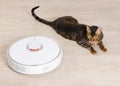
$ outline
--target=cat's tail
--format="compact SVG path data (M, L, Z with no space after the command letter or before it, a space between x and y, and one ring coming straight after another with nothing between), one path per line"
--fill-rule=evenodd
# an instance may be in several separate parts
M52 22L45 20L37 16L34 11L41 6L37 6L33 8L32 8L31 12L33 17L40 22L44 23L45 24L52 26Z

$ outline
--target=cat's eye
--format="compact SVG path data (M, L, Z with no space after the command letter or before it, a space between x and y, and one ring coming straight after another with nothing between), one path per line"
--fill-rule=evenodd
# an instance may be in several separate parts
M95 34L95 36L100 36L97 34Z
M94 35L98 38L101 38L103 36L99 35Z

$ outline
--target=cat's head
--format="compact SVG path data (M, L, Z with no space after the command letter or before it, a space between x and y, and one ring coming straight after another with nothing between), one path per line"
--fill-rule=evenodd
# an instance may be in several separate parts
M90 43L94 44L98 43L103 39L103 35L102 28L101 28L97 26L89 26L91 27L87 26L87 37Z

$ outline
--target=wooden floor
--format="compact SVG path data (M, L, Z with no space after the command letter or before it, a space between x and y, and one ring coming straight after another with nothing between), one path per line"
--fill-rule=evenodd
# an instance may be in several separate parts
M104 1L98 0L0 0L0 86L120 86L120 0L102 0ZM16 41L20 39L25 37L29 37L30 36L46 36L51 38L55 40L60 46L63 50L63 57L62 64L56 69L48 73L40 75L23 75L16 72L12 70L8 67L7 60L7 50L10 45ZM92 55L85 49L81 47L74 42L63 38L55 32L52 28L48 26L38 22L31 16L31 12L30 11L32 7L36 6L38 5L42 6L36 11L36 12L39 16L47 20L53 20L59 17L63 16L67 16L67 15L75 17L81 23L91 25L97 25L103 28L104 36L103 42L108 49L108 53L103 53L99 48L95 46L95 48L97 51L97 55Z

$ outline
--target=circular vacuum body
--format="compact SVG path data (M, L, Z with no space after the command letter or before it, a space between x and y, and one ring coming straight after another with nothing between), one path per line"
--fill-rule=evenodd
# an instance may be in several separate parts
M8 63L11 68L16 71L20 73L27 74L39 74L48 72L54 69L59 66L60 62L61 64L62 56L62 51L56 42L49 38L45 37L42 37L37 36L33 37L30 37L22 39L14 43L8 50Z

